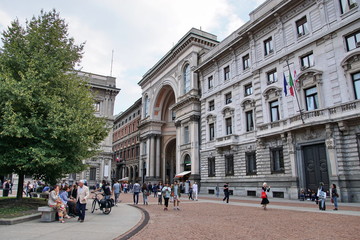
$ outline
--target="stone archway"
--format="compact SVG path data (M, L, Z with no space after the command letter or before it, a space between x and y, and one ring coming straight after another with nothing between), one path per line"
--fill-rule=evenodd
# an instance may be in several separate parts
M165 165L164 170L165 168L165 175L164 173L165 179L163 179L165 182L172 183L176 173L176 139L172 139L166 146L165 151Z

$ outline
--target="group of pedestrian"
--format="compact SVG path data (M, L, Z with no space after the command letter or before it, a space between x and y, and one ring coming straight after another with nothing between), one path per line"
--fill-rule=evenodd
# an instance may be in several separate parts
M73 185L70 187L66 185L62 187L55 185L49 194L48 203L49 206L55 209L58 215L60 223L65 223L64 219L68 219L72 217L78 216L78 222L84 222L85 218L85 213L87 200L90 196L89 188L83 184L86 182L84 180L80 180L77 184ZM67 212L67 206L69 210L69 215Z

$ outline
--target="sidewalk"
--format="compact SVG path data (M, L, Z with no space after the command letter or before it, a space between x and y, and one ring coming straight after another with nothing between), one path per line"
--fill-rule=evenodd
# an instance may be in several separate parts
M123 203L118 204L118 207L113 207L111 213L108 215L103 214L99 209L92 214L90 211L92 200L89 200L87 205L88 211L86 211L85 221L83 223L77 222L77 218L67 219L65 223L62 224L56 221L50 223L40 222L40 219L30 221L13 225L0 225L0 231L1 239L24 240L33 240L44 239L61 240L65 239L69 240L88 239L86 240L113 239L127 232L140 222L142 218L142 214L140 210Z

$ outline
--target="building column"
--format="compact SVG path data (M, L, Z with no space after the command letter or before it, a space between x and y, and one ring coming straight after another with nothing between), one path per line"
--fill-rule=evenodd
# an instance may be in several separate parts
M156 137L152 136L150 138L150 154L149 152L150 156L150 177L154 177L155 175L155 138Z
M160 176L160 169L161 165L160 164L161 162L160 155L161 157L160 152L160 140L161 138L159 134L156 138L156 177L159 178Z
M191 153L191 174L194 175L199 175L200 173L200 169L199 150L199 122L200 117L196 115L194 115L190 117L191 124L190 125L190 132L192 133L191 140L192 144Z
M146 177L149 177L150 175L150 142L148 137L146 140Z
M326 138L325 143L327 148L328 156L328 163L330 163L330 165L328 168L330 169L329 173L329 177L337 177L338 175L337 153L336 148L334 136L334 131L333 126L330 125L332 124L326 124Z
M101 181L105 178L103 177L104 171L104 160L99 158L98 159L100 162L100 166L99 179L97 180Z
M181 131L181 121L177 121L175 124L176 128L176 167L176 174L180 173L181 171L181 162L180 164L181 154L180 147L183 140L181 136L182 136ZM172 179L169 180L172 181Z
M136 168L134 165L133 170L133 177L132 182L135 183L136 179Z

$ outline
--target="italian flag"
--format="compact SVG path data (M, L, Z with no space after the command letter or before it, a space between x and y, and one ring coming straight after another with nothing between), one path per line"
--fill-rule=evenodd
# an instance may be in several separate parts
M292 77L291 72L289 72L289 79L290 93L293 97L294 95L294 85Z

